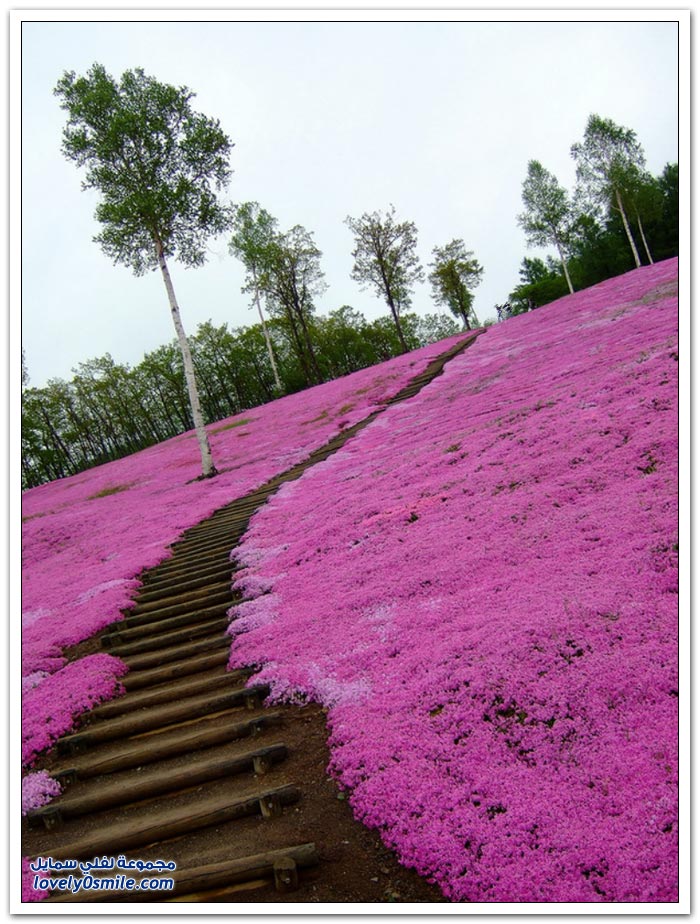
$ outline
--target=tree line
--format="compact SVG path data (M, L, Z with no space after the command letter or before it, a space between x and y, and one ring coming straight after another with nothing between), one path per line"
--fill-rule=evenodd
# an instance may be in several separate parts
M576 164L576 187L571 195L538 160L530 160L522 189L523 210L518 217L518 222L525 232L528 245L555 248L558 258L524 258L520 268L521 282L511 293L506 304L496 306L499 320L530 310L562 296L640 266L678 255L679 229L678 163L667 164L660 175L655 177L646 169L645 153L634 131L593 113L588 120L582 141L572 145L571 154Z
M145 354L143 360L133 367L115 361L109 354L77 365L70 380L52 379L43 387L32 387L28 372L23 362L22 427L22 488L30 488L133 453L193 428L193 417L186 384L183 358L177 339ZM306 372L288 336L283 318L270 318L264 331L261 323L233 329L210 321L200 324L194 336L187 339L199 388L200 408L205 423L211 423L307 387ZM320 381L327 381L390 359L404 349L390 314L368 322L360 312L347 305L325 315L313 315L309 320L309 331L316 355ZM406 311L402 317L403 344L412 350L458 332L460 325L448 315L438 313L421 316ZM268 351L268 341L276 363L277 378Z

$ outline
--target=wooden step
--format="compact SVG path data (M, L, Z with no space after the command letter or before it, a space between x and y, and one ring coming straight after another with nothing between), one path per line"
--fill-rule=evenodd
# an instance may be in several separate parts
M57 749L59 754L73 754L82 752L97 744L138 735L142 733L200 717L214 712L237 707L257 708L261 700L269 694L269 687L263 683L254 686L219 692L213 692L187 698L176 702L154 707L141 714L129 714L90 726L75 734L58 738Z
M84 838L67 844L63 843L52 848L51 854L54 859L74 858L79 859L100 855L122 853L133 848L156 843L209 826L225 823L251 815L260 814L267 817L287 806L295 803L301 797L297 786L287 785L257 792L246 797L233 799L227 796L204 799L195 804L168 810L134 811L134 819L108 825Z
M299 869L307 869L316 866L320 862L315 843L306 843L235 859L227 859L179 869L171 873L163 873L174 878L174 888L169 892L159 891L107 891L87 890L73 893L58 893L45 900L51 903L74 901L163 901L165 896L192 896L193 901L198 900L197 896L232 884L265 881L274 878L275 867L279 868L283 861L291 861Z
M194 560L213 555L220 554L227 557L239 541L247 529L242 527L223 537L202 538L195 540L191 540L187 543L183 542L174 550L173 562L186 559Z
M158 567L147 572L143 572L139 577L142 582L142 588L138 593L137 599L145 602L159 598L166 592L176 593L180 590L188 590L203 586L208 586L219 578L224 579L230 574L232 583L236 568L234 563L227 560L217 565L212 565L209 569L201 568L197 574L191 577L176 581L171 577L159 576ZM132 611L126 610L125 615Z
M99 812L119 806L123 806L167 793L171 794L180 790L229 775L251 771L264 774L274 765L287 757L287 749L284 744L276 743L240 754L211 756L204 754L189 761L185 766L166 770L157 767L142 774L136 780L132 774L126 782L118 779L92 787L91 791L73 795L69 792L56 799L48 806L35 810L27 815L28 822L34 824L43 822L48 828L53 828L66 819Z
M148 601L143 601L139 597L135 606L130 609L129 616L133 616L155 612L171 606L188 606L192 609L203 608L207 606L211 598L216 597L212 602L218 602L218 596L231 591L232 581L228 576L225 580L208 583L195 589L185 592L178 590L163 593L163 595Z
M147 652L157 651L189 640L198 639L204 636L217 635L226 631L230 622L229 618L225 615L226 611L220 609L215 619L195 620L187 625L163 632L154 631L146 636L129 641L124 644L109 645L109 652L118 658L125 658Z
M150 622L146 622L115 632L104 633L101 637L101 642L105 648L110 649L112 645L125 644L160 632L164 633L168 631L207 621L218 613L226 614L236 601L230 601L228 606L218 606L210 611L206 611L191 613L184 613L180 615Z
M225 612L237 601L230 588L226 594L222 594L219 600L209 605L198 605L169 606L159 610L128 616L123 620L113 624L102 637L109 640L105 647L111 647L109 642L114 641L113 636L129 638L128 632L138 627L148 627L155 631L159 631L159 624L180 615L185 615L203 619L207 617L213 617L218 613Z
M198 530L192 532L178 541L177 545L172 548L179 555L191 550L205 543L224 542L229 541L232 547L234 546L242 534L247 529L252 512L231 519L228 523L216 527L210 523Z
M212 554L202 555L201 558L195 560L182 558L169 559L167 563L159 566L159 586L166 581L174 581L187 580L198 577L202 573L229 565L235 570L230 558L230 550ZM152 585L149 581L148 586L150 590Z
M143 740L133 739L111 751L80 755L75 760L56 769L52 774L68 785L75 780L85 780L96 776L119 772L222 744L249 736L253 737L281 724L283 720L281 713L266 711L245 720L220 723L217 717L204 717L194 725L182 726L156 733Z
M208 672L203 675L187 676L179 681L166 682L154 687L150 687L126 694L95 707L90 712L90 722L105 720L131 711L169 702L179 698L191 696L201 692L234 687L245 682L254 672L250 669L223 672L219 670L214 674Z
M125 656L121 659L132 669L139 670L156 667L163 664L182 659L214 649L224 648L228 650L230 648L231 640L230 636L223 634L215 637L173 646L154 653L148 653Z
M121 679L122 685L128 692L148 688L172 680L206 671L213 667L227 665L230 654L230 645L213 652L206 652L161 666L145 669L131 669L127 675Z

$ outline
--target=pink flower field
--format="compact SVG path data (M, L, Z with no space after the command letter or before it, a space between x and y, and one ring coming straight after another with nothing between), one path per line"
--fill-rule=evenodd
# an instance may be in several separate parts
M238 586L248 599L233 609L231 666L261 665L254 682L271 682L275 699L318 700L328 709L333 773L348 793L356 817L378 830L404 863L437 882L450 900L477 902L671 902L677 900L677 646L678 642L677 551L677 259L627 274L492 328L413 399L391 407L337 453L281 489L255 517L239 551Z
M142 452L59 481L28 490L22 497L22 612L23 762L29 766L40 752L72 727L76 715L119 692L125 665L111 655L93 655L67 665L61 649L83 641L119 618L139 585L138 573L168 557L167 547L186 529L307 457L316 448L378 408L460 337L454 337L382 364L252 410L208 427L219 476L199 482L199 453L194 433L187 433Z

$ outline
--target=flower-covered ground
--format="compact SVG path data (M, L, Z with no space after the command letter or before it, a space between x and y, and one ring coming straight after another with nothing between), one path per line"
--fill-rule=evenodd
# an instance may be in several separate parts
M315 699L328 707L333 771L348 793L357 818L379 830L404 863L435 879L452 900L492 902L665 902L677 900L677 260L629 273L492 328L415 398L390 408L336 454L281 489L255 517L238 553L238 586L250 599L233 609L231 666L263 665L254 682L269 681L275 698Z
M119 618L139 584L136 575L170 555L166 548L185 530L236 498L245 495L308 456L316 448L378 408L461 337L456 336L382 364L259 407L208 427L214 459L220 473L215 479L196 481L201 469L195 435L188 433L131 456L25 492L22 499L22 612L23 762L30 766L38 753L71 728L75 715L116 694L125 666L117 658L95 654L67 666L61 650L84 640Z

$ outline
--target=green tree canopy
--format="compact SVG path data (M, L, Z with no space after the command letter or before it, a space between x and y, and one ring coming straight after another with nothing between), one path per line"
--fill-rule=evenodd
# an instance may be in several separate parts
M568 269L566 253L572 221L572 208L567 192L559 183L555 176L543 167L538 160L529 160L527 174L523 183L522 199L525 210L518 217L518 222L525 232L528 244L535 246L555 246L558 252L568 287L570 292L574 291Z
M277 220L256 202L246 202L234 207L233 234L229 243L229 252L241 260L246 270L246 285L242 288L244 292L252 291L254 302L260 318L269 357L278 393L283 391L271 338L260 302L260 274L270 263L272 256L272 250L277 234Z
M178 88L159 82L139 68L126 71L118 82L97 62L83 78L67 71L54 89L69 117L63 135L62 150L66 158L85 168L84 189L96 189L101 198L94 215L104 228L95 239L115 262L130 266L137 275L158 267L157 242L166 258L173 257L190 267L203 264L207 237L227 230L231 219L230 207L220 202L217 195L230 180L229 156L233 145L217 121L194 111L191 104L194 93L185 87Z
M84 78L66 71L54 90L69 118L63 133L63 154L85 170L84 189L94 189L101 195L95 214L103 230L94 238L112 261L130 266L137 276L157 267L161 270L182 355L192 413L202 458L202 476L216 474L199 402L193 363L167 263L171 256L191 267L204 263L206 239L227 229L232 218L230 206L219 201L218 195L231 177L228 160L232 145L218 122L192 110L192 92L185 87L176 88L149 77L139 68L125 72L118 83L96 62Z
M434 257L428 277L436 303L446 306L455 316L462 319L466 329L470 329L472 325L479 324L473 310L474 293L470 291L480 283L483 273L483 268L475 258L473 252L467 250L463 240L454 239L443 247L434 247L432 252Z
M618 125L611 120L592 113L587 124L583 141L572 146L571 152L576 164L577 178L582 199L594 208L606 212L610 209L616 209L621 217L637 268L641 263L623 201L636 182L637 172L644 169L646 157L634 131Z
M383 298L390 309L402 348L406 352L408 348L400 320L400 312L411 305L411 291L414 284L424 278L417 254L417 230L414 222L396 222L395 209L393 204L383 216L380 212L365 213L357 220L348 215L345 222L355 236L355 245L352 255L355 262L350 276L364 287L372 287L379 297Z

